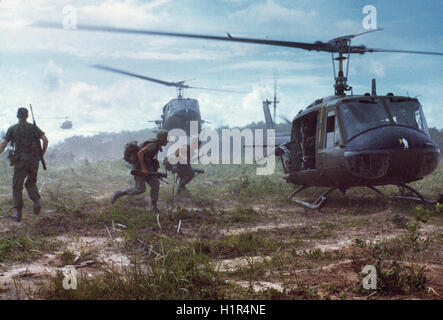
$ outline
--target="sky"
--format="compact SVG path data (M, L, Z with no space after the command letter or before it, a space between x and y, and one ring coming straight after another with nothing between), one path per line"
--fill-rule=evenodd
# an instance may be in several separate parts
M176 96L176 89L91 68L92 64L102 64L171 82L185 80L191 86L236 90L243 93L227 93L190 89L184 92L185 97L198 99L203 119L211 122L206 127L239 126L263 120L262 100L273 98L274 79L277 79L278 114L291 118L316 99L333 94L333 72L330 54L289 48L178 38L34 28L29 25L37 21L50 21L60 23L75 9L79 25L88 24L162 31L198 33L225 36L227 32L233 36L306 42L326 41L339 36L363 32L364 6L371 5L377 9L377 27L385 29L355 38L351 44L379 48L443 52L443 2L435 0L423 1L370 1L348 0L341 1L319 0L306 1L286 0L152 0L148 1L132 0L74 1L58 0L0 0L0 133L16 121L15 113L18 107L32 104L37 121L52 142L59 142L70 136L144 129L153 125L147 121L158 119L165 104ZM443 128L443 57L393 53L369 53L351 57L349 78L354 94L369 92L372 78L376 78L378 94L392 93L417 97L423 106L429 127ZM59 126L66 116L73 122L73 130L62 130Z

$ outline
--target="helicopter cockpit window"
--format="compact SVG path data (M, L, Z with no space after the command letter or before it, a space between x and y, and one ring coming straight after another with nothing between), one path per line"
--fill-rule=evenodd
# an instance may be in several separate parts
M394 101L389 101L389 108L391 112L395 124L407 126L426 132L427 131L425 127L420 106L417 102L411 101Z
M330 148L334 147L335 135L335 113L333 112L329 112L326 124L326 148Z
M345 130L346 136L348 140L362 132L377 127L390 124L390 120L385 108L381 101L365 100L356 100L347 102L341 106L341 112L340 112L343 125Z
M411 127L428 134L428 130L425 122L420 104L416 101L407 98L398 100L385 100L387 111L381 100L361 100L349 101L341 106L341 115L347 139L351 139L360 133L380 126L394 124ZM392 116L393 124L389 117Z
M336 146L340 146L342 143L340 132L340 130L337 117L335 117L335 126L334 141L334 145Z

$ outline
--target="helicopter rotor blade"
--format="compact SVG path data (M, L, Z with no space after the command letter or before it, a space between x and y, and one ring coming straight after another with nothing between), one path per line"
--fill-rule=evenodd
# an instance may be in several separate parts
M243 94L247 92L245 92L232 90L224 89L209 88L203 87L199 87L187 86L188 89L194 89L205 90L216 91L223 92L236 93Z
M385 29L383 28L376 28L378 29L374 29L366 31L352 35L346 36L349 37L351 39L356 37L359 36L370 33L379 31L383 31Z
M177 82L177 83L173 82L169 82L154 78L149 77L118 69L112 67L104 66L106 65L95 64L97 65L92 65L91 67L111 72L125 75L157 83L167 86L179 87L184 88L188 88L188 86L184 85L184 81Z
M286 116L282 115L280 115L279 118L283 120L285 123L290 124L292 123Z
M366 51L369 52L384 52L403 53L418 54L437 55L443 55L443 53L439 52L418 51L404 50L389 49L371 48L366 48Z
M243 93L245 92L241 92L232 90L219 89L200 87L196 87L185 85L185 81L171 82L169 82L145 76L138 74L133 73L111 67L106 66L97 64L98 65L92 65L91 67L120 74L126 75L128 76L150 81L168 86L170 86L188 89L195 89L208 90L225 92L238 93Z
M350 40L354 38L365 34L384 30L383 28L379 28L375 29L359 33L345 36L338 37L330 40L329 39L328 43L334 43L338 41L341 41L346 40L344 41Z
M289 41L271 40L247 38L240 38L229 36L224 37L220 36L204 35L198 34L157 31L144 30L104 26L84 25L78 25L76 31L96 31L114 33L139 34L140 35L157 35L173 37L179 37L201 39L225 41L238 42L261 44L286 47L298 48L308 50L315 50L322 51L323 44L324 45L328 46L328 44L320 42L312 44L312 43L295 42ZM36 27L57 29L61 29L62 27L59 23L45 22L37 22L32 25Z
M106 26L84 25L78 25L76 31L94 31L114 33L122 33L140 35L156 35L172 37L188 38L212 40L247 43L259 44L302 49L310 51L316 51L338 53L361 54L368 52L394 52L420 54L443 55L443 53L420 51L395 50L385 49L370 49L363 45L357 46L351 46L348 44L351 38L369 32L341 37L333 39L328 42L317 41L313 43L298 42L278 40L271 40L234 37L229 34L225 37L219 36L185 33L168 32L112 27ZM35 22L32 26L36 27L56 29L62 29L61 23L45 22ZM372 32L380 30L378 29L369 31Z

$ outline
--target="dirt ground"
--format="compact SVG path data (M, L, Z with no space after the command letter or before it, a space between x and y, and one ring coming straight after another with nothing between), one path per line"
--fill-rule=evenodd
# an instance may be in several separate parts
M181 243L198 243L203 253L210 257L212 267L223 279L219 298L310 299L443 299L443 216L440 209L432 207L418 208L416 203L396 201L380 201L373 193L360 189L345 194L332 193L325 207L320 210L305 209L285 199L289 186L276 193L264 193L261 189L254 198L253 189L240 196L241 189L226 187L237 182L234 178L227 182L211 177L194 179L188 195L167 199L172 186L162 184L160 207L163 213L158 216L147 211L149 203L148 193L142 196L124 199L113 206L108 202L115 187L110 182L97 189L92 188L82 197L89 199L80 205L65 204L63 208L47 201L40 217L34 217L28 208L21 224L2 216L0 220L0 235L7 239L8 249L0 263L0 299L36 299L45 298L39 290L60 272L66 272L66 266L73 265L81 279L102 277L104 268L122 270L131 266L136 255L142 261L160 260L165 256L158 238L165 237ZM376 290L362 288L365 265L379 265ZM222 189L205 194L208 184ZM53 193L49 186L41 192L48 197ZM313 190L304 197L312 200L317 190ZM419 212L428 216L426 220L416 219ZM146 263L144 271L150 273L150 266ZM7 192L0 195L7 202Z

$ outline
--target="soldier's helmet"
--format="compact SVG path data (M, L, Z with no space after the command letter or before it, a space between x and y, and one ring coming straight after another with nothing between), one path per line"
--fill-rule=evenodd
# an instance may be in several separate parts
M168 132L164 130L160 130L157 134L157 140L159 140L165 143L166 145L168 141Z
M28 110L26 108L20 107L17 112L17 118L22 119L26 119L28 116Z

